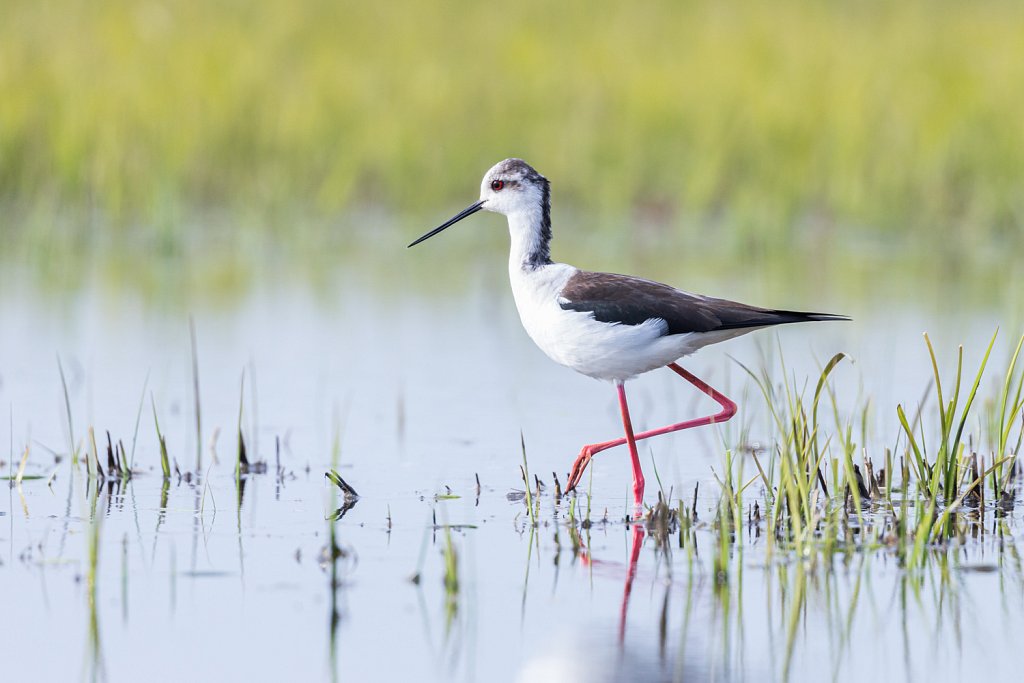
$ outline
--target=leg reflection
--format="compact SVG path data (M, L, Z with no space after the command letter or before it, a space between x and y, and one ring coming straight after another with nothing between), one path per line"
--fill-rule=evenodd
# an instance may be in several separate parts
M626 620L631 592L637 569L637 564L645 536L645 528L643 523L636 523L631 526L632 533L630 555L626 567L625 580L620 610L619 631L619 638L620 644L624 643L626 627ZM618 562L608 562L593 558L590 549L579 539L579 560L584 567L588 567L592 572L595 567L602 567L606 571L613 568L618 569Z
M620 644L624 643L626 628L626 621L629 601L633 583L636 573L636 567L645 534L643 524L634 524L632 527L632 541L629 562L627 568L620 613L619 636Z

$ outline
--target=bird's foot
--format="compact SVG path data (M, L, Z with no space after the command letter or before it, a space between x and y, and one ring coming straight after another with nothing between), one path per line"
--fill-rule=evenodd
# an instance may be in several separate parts
M580 482L583 474L593 457L594 453L590 444L582 448L580 453L574 462L567 479L566 489L566 493L574 491Z
M636 520L642 519L643 513L643 502L645 486L645 481L642 475L634 479L633 487L634 501L634 516Z

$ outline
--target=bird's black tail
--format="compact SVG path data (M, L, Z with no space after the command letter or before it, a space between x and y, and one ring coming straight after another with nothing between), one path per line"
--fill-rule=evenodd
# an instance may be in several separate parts
M827 321L851 321L850 317L844 315L780 310L764 310L742 319L729 321L715 329L737 329L772 326L776 325L806 322Z
M793 318L792 322L830 321L852 321L850 317L838 314L817 313L803 312L781 311L776 311L776 313ZM790 322L788 319L786 322Z

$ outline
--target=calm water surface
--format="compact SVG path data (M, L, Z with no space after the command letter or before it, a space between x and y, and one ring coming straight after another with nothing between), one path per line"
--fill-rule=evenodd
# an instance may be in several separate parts
M961 342L970 368L1005 311L1002 303L966 314L917 309L911 302L862 300L840 307L858 318L853 324L805 326L742 338L689 359L688 366L741 401L741 414L729 425L661 438L643 446L649 503L657 497L652 456L666 492L690 502L699 484L694 536L659 544L652 534L624 523L631 481L625 451L603 453L593 469L591 519L576 551L567 524L569 501L553 497L552 470L562 479L581 444L616 436L620 427L612 388L553 365L535 349L519 326L498 258L493 272L465 276L465 286L445 294L425 294L410 275L385 294L357 275L340 273L327 287L266 282L229 301L190 295L170 306L145 304L141 295L93 281L72 293L45 293L25 279L9 278L0 294L0 439L4 473L14 473L27 445L29 479L10 489L0 507L0 604L4 604L6 677L10 680L613 680L945 680L1013 677L1024 602L1024 579L1013 536L995 534L991 517L982 524L986 534L910 581L888 552L837 554L828 569L767 552L755 528L744 529L732 551L728 581L718 581L712 565L717 537L712 525L725 444L770 443L774 433L763 400L731 356L749 366L778 368L777 338L790 373L813 384L821 363L839 350L854 357L834 373L841 407L872 396L871 449L893 445L896 403L917 404L931 371L919 335L927 328L950 365ZM95 488L67 457L69 438L57 356L66 371L76 444L94 427L102 449L107 429L131 451L140 401L145 394L130 483ZM631 398L637 428L653 427L715 408L664 371L632 383ZM535 532L520 499L521 432L532 472L546 483ZM240 492L233 473L240 395L250 459L267 462L267 472L247 476ZM198 466L188 325L191 313L197 332L202 428ZM322 475L333 464L362 497L337 520L340 501ZM180 471L162 491L154 408ZM446 525L457 557L458 590L444 590ZM762 497L755 484L745 493L747 505ZM1020 524L1016 511L1004 522L1014 531ZM339 552L329 553L332 526Z

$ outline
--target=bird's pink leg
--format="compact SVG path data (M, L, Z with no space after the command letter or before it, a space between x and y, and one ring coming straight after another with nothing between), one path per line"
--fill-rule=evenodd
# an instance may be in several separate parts
M642 511L643 497L645 484L628 408L623 382L616 382L620 407L625 434L625 438L628 444L632 463L634 503L638 517Z
M664 427L635 434L635 441L687 429L724 422L734 416L737 411L737 404L674 362L666 366L716 401L722 407L721 411L713 415L686 421ZM574 490L579 483L586 468L593 456L602 451L627 443L626 437L613 440L584 446L574 463L567 481L566 492Z

